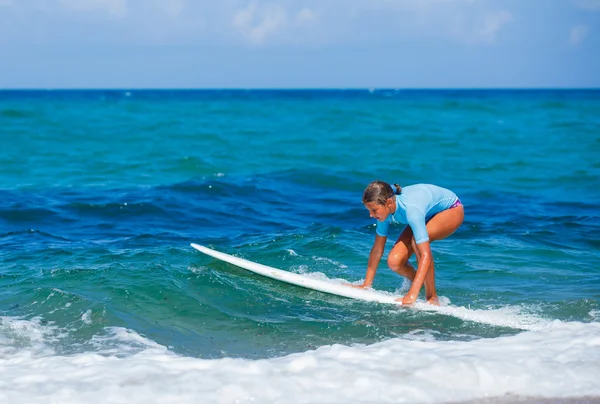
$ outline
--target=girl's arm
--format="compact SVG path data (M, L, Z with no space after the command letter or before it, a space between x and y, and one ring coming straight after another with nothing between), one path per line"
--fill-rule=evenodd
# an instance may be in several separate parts
M375 241L373 246L370 252L368 263L367 270L364 282L362 287L371 287L379 264L384 252L387 236L380 236L376 234Z
M415 253L417 254L418 266L415 277L409 290L402 300L402 304L410 305L416 301L421 288L423 284L428 271L433 261L433 257L431 253L430 242L427 241L416 245Z

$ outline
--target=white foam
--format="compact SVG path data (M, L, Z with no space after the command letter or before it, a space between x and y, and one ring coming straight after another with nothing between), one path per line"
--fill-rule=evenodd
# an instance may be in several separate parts
M474 309L458 306L453 306L449 305L449 299L444 297L440 297L441 306L434 306L420 301L415 304L415 308L427 312L443 314L459 318L463 320L496 326L513 328L517 329L534 331L543 329L549 327L550 321L534 316L523 313L520 307L508 306L496 309Z
M38 316L29 320L25 320L18 318L0 317L0 358L7 358L18 352L23 352L26 356L43 355L52 355L55 351L47 344L57 341L60 330L50 324L44 326L40 325L42 321Z
M339 268L343 268L344 269L348 267L346 265L339 262L326 257L313 256L312 259L314 259L316 261L320 261L328 263L333 265Z
M88 309L85 313L82 314L81 319L83 323L88 325L92 324L92 317L91 319L92 314L91 310Z
M105 327L105 334L92 336L90 343L96 347L98 353L105 355L126 356L143 352L155 352L164 353L169 352L167 348L153 341L138 334L135 331L119 327Z
M494 309L474 309L458 306L454 306L450 305L450 300L444 296L440 296L439 299L441 306L436 306L429 304L422 300L418 300L412 308L422 311L452 316L463 320L502 327L508 327L523 330L538 330L547 327L550 321L524 312L521 307L510 306ZM320 272L311 272L302 274L313 279L339 284L351 284L358 285L363 283L363 280L352 282L339 278L329 278L324 274ZM404 278L401 288L393 293L379 290L379 292L390 296L402 297L407 292L410 287L410 282ZM392 310L403 310L406 308L395 308Z
M136 351L121 351L122 356L93 353L89 352L70 356L57 356L50 351L31 353L31 347L0 352L0 403L133 403L184 403L284 402L288 403L407 402L433 403L471 400L511 395L554 398L600 396L600 323L563 323L556 320L544 329L526 332L513 336L471 341L441 341L398 338L367 346L327 345L316 350L265 360L224 359L210 360L179 356L130 330L112 327L104 338L128 347L136 343L140 349ZM0 336L20 330L33 333L36 343L48 333L40 322L2 318L0 324ZM6 343L6 338L0 338L0 344Z
M206 272L210 269L208 267L200 265L198 266L193 266L189 265L187 269L191 272L195 274L201 274Z

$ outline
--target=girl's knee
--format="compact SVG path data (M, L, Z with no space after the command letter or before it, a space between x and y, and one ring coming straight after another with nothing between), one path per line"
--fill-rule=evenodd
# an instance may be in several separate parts
M388 257L388 258L387 262L389 267L393 270L397 270L404 267L407 261L407 258L405 254L391 252Z

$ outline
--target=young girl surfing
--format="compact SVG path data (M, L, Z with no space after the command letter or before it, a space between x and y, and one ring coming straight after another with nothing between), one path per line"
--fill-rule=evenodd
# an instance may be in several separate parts
M423 285L425 285L426 299L431 304L439 305L434 279L434 262L430 246L431 242L449 237L462 223L464 218L464 209L462 203L452 191L434 185L418 184L402 188L396 184L392 186L384 181L374 181L364 190L363 203L370 212L370 216L377 220L375 241L370 253L364 284L355 287L366 288L371 286L384 251L390 223L402 223L407 225L401 233L389 254L387 263L392 270L413 282L405 297L396 299L406 305L414 304ZM418 265L417 270L408 262L413 253L416 254Z

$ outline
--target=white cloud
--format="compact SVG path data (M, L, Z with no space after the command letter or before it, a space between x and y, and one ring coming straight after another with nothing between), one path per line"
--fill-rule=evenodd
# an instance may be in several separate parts
M233 25L251 42L257 44L263 43L268 36L276 32L286 24L288 17L286 10L279 4L270 3L263 5L256 2L251 2L246 8L238 10L235 14L233 20Z
M600 0L574 0L574 5L579 8L588 10L599 11L600 9Z
M72 10L88 12L90 11L103 10L113 15L121 18L126 16L127 12L127 0L60 0L60 3L65 7Z
M317 16L315 12L308 8L304 8L298 12L296 16L296 20L300 22L311 21L315 20Z
M483 17L481 26L476 33L478 37L484 40L489 42L494 41L499 31L507 24L513 21L514 19L511 13L505 10L494 13L488 14Z
M329 13L319 13L319 21L330 27L329 31L335 33L337 42L352 40L364 42L380 42L389 43L390 41L412 39L432 39L437 38L447 41L473 45L484 45L494 43L503 29L515 19L512 13L505 9L490 9L490 2L471 0L356 0L336 9L328 9Z
M474 3L475 0L361 0L354 2L363 7L369 7L381 9L408 11L420 11L435 10L441 7L468 4Z
M187 5L184 0L170 0L166 1L158 1L157 5L167 16L173 19L176 19L181 16L185 10Z
M0 4L12 4L13 8L43 11L35 16L43 16L46 29L57 23L57 32L78 32L71 37L76 41L98 36L92 33L103 27L110 27L102 37L104 41L139 43L182 44L238 44L313 47L360 44L387 44L409 40L435 40L474 45L493 44L514 18L508 10L490 8L490 3L474 0L351 0L341 3L336 0L223 0L216 2L189 0L30 0L24 1L0 0ZM114 20L118 21L107 21L107 16Z
M577 45L581 43L588 35L589 31L588 27L584 25L578 25L573 27L572 26L569 36L569 42L573 45Z
M315 23L320 15L312 8L308 7L305 0L303 8L294 9L295 1L281 0L277 3L270 2L266 3L254 0L244 8L240 8L234 11L232 22L236 30L241 33L244 40L254 45L273 44L308 44L318 42L317 37L324 31ZM320 40L325 40L325 37L320 37Z

